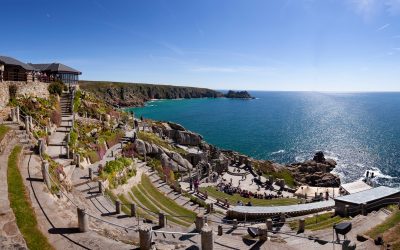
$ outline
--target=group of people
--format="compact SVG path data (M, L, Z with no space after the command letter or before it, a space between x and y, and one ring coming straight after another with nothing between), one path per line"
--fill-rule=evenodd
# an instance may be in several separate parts
M193 180L191 177L189 181L189 187L191 192L192 191L194 186L194 191L197 192L198 192L199 188L199 184L200 184L199 180L197 178Z
M232 195L236 193L245 198L249 198L266 199L283 198L283 197L282 193L278 191L278 194L267 194L265 191L262 195L262 193L254 193L250 191L243 189L239 187L233 187L231 183L227 184L223 183L219 183L217 187L218 187L219 191Z

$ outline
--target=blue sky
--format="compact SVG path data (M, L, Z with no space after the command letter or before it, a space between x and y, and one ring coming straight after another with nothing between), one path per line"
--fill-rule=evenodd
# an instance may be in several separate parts
M216 89L281 90L347 91L400 91L400 0L203 0L199 1L177 0L116 0L112 1L94 0L1 0L1 13L0 54L12 56L26 62L61 62L83 71L82 79L156 83L206 87Z

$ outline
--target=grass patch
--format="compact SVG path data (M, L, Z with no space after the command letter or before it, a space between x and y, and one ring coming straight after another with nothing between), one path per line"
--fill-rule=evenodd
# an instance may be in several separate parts
M380 224L369 230L366 234L367 235L374 239L378 236L383 234L389 230L399 225L400 225L400 210L396 209L387 219ZM400 232L400 228L399 226L399 230Z
M207 191L209 195L215 198L225 199L226 198L230 204L234 205L240 200L244 203L251 201L251 203L255 206L272 206L287 205L291 205L298 204L298 200L293 198L283 198L269 199L271 200L264 199L248 198L242 197L238 194L236 194L230 195L223 192L219 191L214 187L208 186L210 187L201 187L200 189L202 192Z
M148 177L142 174L142 182L136 186L132 188L132 194L131 196L133 200L137 199L139 203L151 211L157 213L161 211L161 210L168 214L171 214L179 216L189 216L187 217L181 217L178 219L168 215L168 220L180 225L187 227L193 223L196 213L185 208L181 206L174 201L169 198L162 193L155 187L153 185Z
M37 222L35 214L33 209L29 201L28 195L24 185L22 177L18 168L19 155L22 149L22 146L16 146L12 151L9 157L8 162L7 181L8 179L8 194L10 202L10 205L15 215L17 224L24 238L29 249L54 249L50 244L47 239L37 227Z
M10 129L9 127L4 125L0 125L0 141L2 141L5 136Z
M193 222L194 218L196 217L196 213L181 206L171 199L159 191L151 182L148 176L144 175L142 175L141 181L144 188L149 195L154 198L155 201L175 213L181 216L187 216L191 218L182 218L189 222Z
M152 133L148 132L140 131L138 133L138 138L144 141L155 144L162 147L174 152L185 155L186 153L186 151L180 148L174 147L166 141Z
M312 231L324 229L328 228L332 228L332 227L335 223L339 223L345 220L348 220L348 218L338 216L334 216L334 212L329 212L327 213L319 214L312 217L305 218L305 228ZM293 221L289 223L289 225L292 230L298 229L298 221Z

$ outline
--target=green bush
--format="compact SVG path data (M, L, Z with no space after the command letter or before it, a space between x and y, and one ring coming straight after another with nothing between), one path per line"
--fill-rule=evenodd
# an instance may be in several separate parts
M49 93L53 95L54 95L58 94L57 95L61 96L63 90L65 85L63 83L59 82L53 82L49 85L48 89Z

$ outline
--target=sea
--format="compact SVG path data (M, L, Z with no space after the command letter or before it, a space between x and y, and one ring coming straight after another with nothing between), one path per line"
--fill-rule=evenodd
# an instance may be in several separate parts
M377 177L376 184L400 187L400 93L362 93L304 92L268 92L254 91L249 93L256 98L250 100L219 98L184 99L172 100L156 100L148 102L144 107L127 109L135 112L136 117L152 118L156 120L177 122L193 132L201 134L206 141L223 149L231 149L258 159L270 160L284 164L312 159L316 151L323 151L326 158L333 158L338 164L333 172L340 176L343 183L354 181L363 178L367 171L373 171Z

